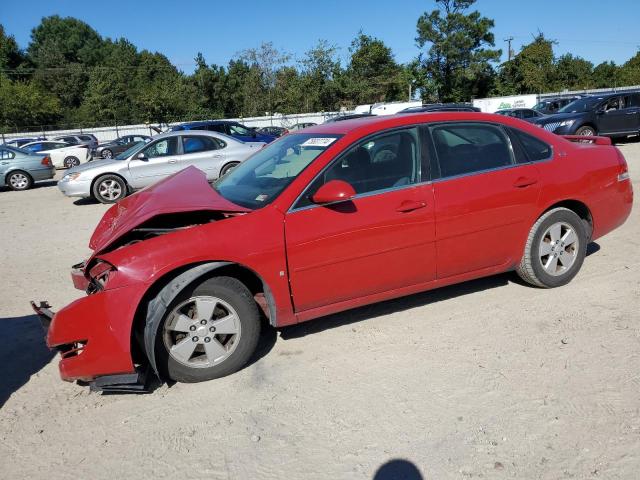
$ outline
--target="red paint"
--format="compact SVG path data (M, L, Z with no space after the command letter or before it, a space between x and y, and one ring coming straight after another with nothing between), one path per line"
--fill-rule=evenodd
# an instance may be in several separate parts
M203 174L191 167L114 205L104 216L90 241L95 253L86 266L93 270L97 257L114 266L104 291L83 297L57 312L48 334L49 346L87 342L80 354L61 360L61 377L70 380L132 371L131 334L135 312L148 290L162 277L188 265L211 261L235 262L253 271L268 285L275 308L272 320L280 327L366 304L510 270L520 261L528 232L537 218L555 203L568 200L584 202L593 216L594 240L622 224L630 213L633 197L630 180L618 181L618 175L627 168L617 148L608 145L573 143L527 123L508 117L471 113L432 113L360 119L305 128L304 133L343 134L287 187L271 204L254 212L233 204L220 197L206 182ZM518 128L553 145L554 159L467 176L423 183L338 203L289 211L293 204L317 173L350 145L369 134L404 125L463 120L502 124ZM108 247L136 226L156 215L195 210L223 211L229 218L167 234L111 251ZM87 268L73 273L74 285L87 288ZM339 190L348 196L343 184Z

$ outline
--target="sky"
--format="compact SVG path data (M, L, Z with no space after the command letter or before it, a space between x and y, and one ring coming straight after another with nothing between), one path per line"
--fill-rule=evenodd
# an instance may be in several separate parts
M193 71L195 54L202 52L208 64L225 65L242 50L255 47L264 41L271 41L278 48L299 59L322 38L339 48L339 55L345 64L350 43L360 30L384 41L393 51L397 61L404 63L416 57L419 51L415 43L417 20L421 14L436 7L435 0L327 0L316 2L301 0L245 0L241 2L184 0L180 2L160 0L151 1L113 0L100 2L68 0L2 0L0 4L0 22L24 49L28 45L31 31L43 17L55 14L75 17L85 21L105 37L116 38L125 37L140 49L157 51L167 56L179 69L188 73ZM612 5L611 9L604 10L602 0L478 0L472 7L495 21L495 47L503 49L503 61L507 55L506 37L514 37L512 47L516 52L539 31L558 42L555 48L556 55L567 53L580 56L595 63L612 60L619 64L625 62L640 49L640 36L637 22L640 15L640 0L610 0L604 5Z

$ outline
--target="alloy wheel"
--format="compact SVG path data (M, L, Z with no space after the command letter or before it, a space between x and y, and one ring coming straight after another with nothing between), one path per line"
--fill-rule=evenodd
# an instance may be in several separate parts
M178 362L191 368L207 368L224 362L235 350L239 342L241 333L241 324L238 315L233 307L225 301L217 297L209 296L195 296L177 305L168 316L164 326L163 335L164 344L171 357Z
M122 189L120 184L114 180L108 179L101 182L98 189L99 194L105 199L111 201L117 200L122 194Z
M16 189L19 190L25 189L28 185L29 181L28 177L24 174L20 173L16 173L10 176L9 182L11 186Z
M573 227L567 223L563 222L556 222L549 227L541 237L539 248L539 259L544 270L548 274L554 276L558 276L563 274L570 270L576 260L579 250L579 239Z

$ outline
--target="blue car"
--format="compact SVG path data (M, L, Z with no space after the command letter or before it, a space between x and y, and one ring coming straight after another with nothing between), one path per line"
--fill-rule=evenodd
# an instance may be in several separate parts
M244 142L260 142L269 143L276 139L276 136L258 132L234 121L229 121L219 120L217 121L203 121L186 123L172 127L170 131L191 130L205 130L212 131L228 135Z

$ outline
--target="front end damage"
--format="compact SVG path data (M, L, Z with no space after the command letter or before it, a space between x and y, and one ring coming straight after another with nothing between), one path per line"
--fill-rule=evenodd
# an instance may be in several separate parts
M196 169L187 169L114 205L105 214L93 235L90 244L94 252L90 259L72 266L71 276L74 287L83 291L87 294L54 313L47 302L31 303L45 328L47 345L61 354L59 369L62 380L88 382L93 391L146 392L152 375L148 375L150 362L147 353L138 354L141 347L134 337L133 326L138 310L154 280L112 259L125 258L128 248L164 236L246 213L242 207L234 207L216 194L206 180L203 173ZM168 204L167 197L180 199ZM180 190L180 195L170 190Z

